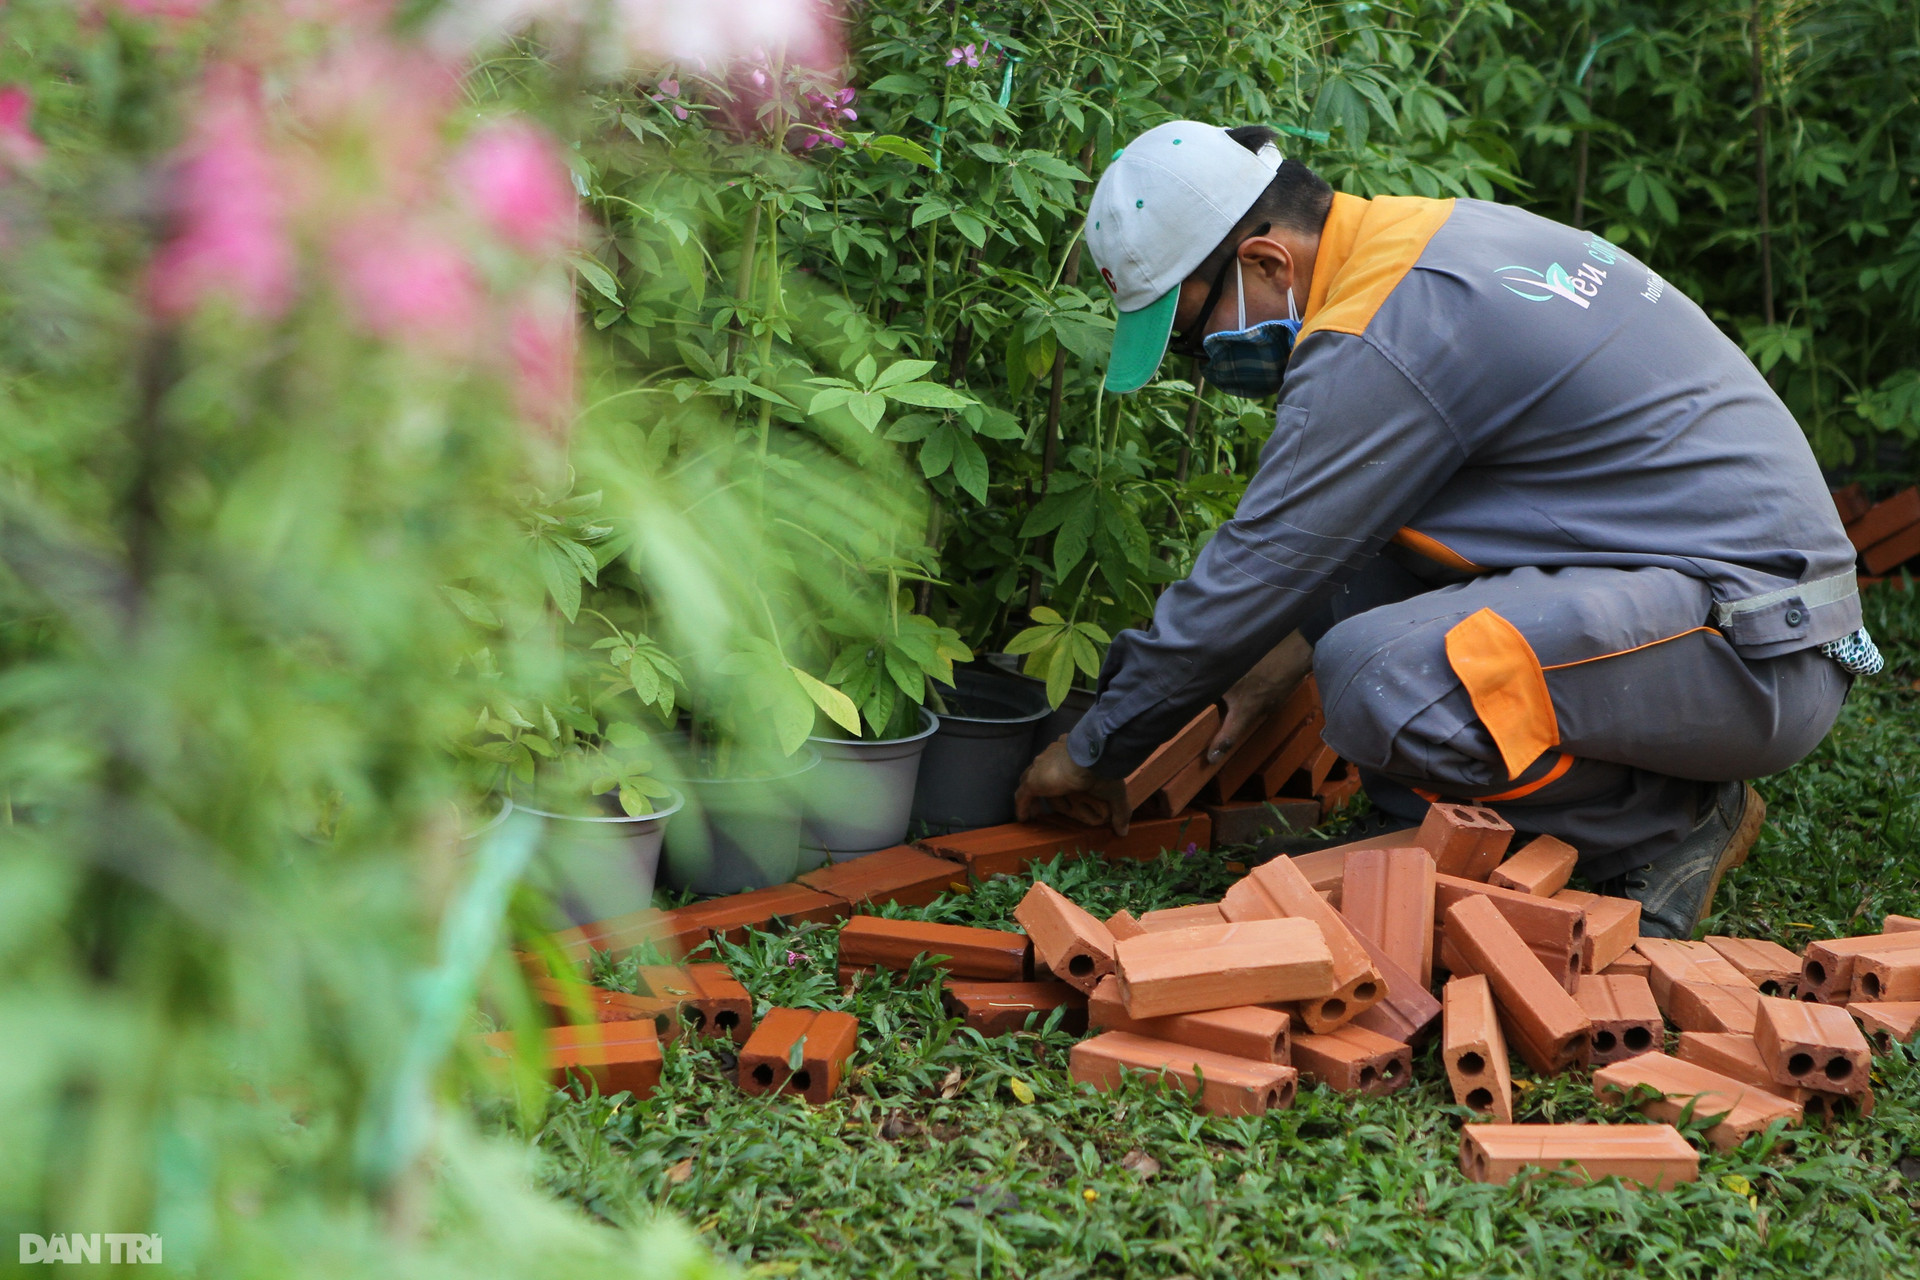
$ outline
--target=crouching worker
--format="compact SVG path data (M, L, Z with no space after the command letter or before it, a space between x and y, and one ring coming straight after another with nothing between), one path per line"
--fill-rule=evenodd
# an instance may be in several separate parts
M1094 196L1085 236L1120 311L1105 387L1124 394L1148 383L1168 350L1200 358L1210 384L1246 398L1279 394L1276 426L1236 512L1158 603L1151 626L1115 638L1090 713L1029 767L1018 796L1024 817L1046 798L1091 793L1125 823L1115 783L1207 703L1225 697L1228 715L1209 751L1218 756L1260 720L1310 664L1322 694L1328 744L1356 763L1375 806L1411 824L1434 799L1490 805L1520 832L1552 834L1577 848L1585 880L1643 903L1643 933L1686 938L1706 914L1723 873L1745 860L1765 812L1747 781L1804 758L1831 728L1854 677L1881 665L1862 624L1852 550L1802 431L1754 367L1691 300L1606 240L1513 208L1478 201L1346 196L1279 151L1273 131L1176 121L1143 133L1104 172Z

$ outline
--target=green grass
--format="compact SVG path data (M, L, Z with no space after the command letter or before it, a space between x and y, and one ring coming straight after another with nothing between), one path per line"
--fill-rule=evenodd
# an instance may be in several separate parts
M668 1050L666 1085L647 1102L555 1099L532 1139L551 1192L613 1222L635 1222L663 1209L682 1215L750 1274L810 1276L1346 1276L1621 1275L1848 1277L1920 1274L1920 1052L1900 1049L1876 1061L1877 1114L1836 1127L1758 1136L1730 1154L1707 1152L1699 1183L1665 1194L1537 1182L1500 1188L1470 1184L1457 1173L1458 1124L1432 1047L1417 1058L1418 1086L1381 1101L1302 1089L1293 1109L1250 1120L1200 1117L1184 1099L1136 1082L1119 1094L1076 1093L1064 1071L1072 1037L1044 1029L988 1042L944 1016L930 972L916 971L842 997L833 981L834 929L809 928L724 951L760 1003L849 1009L862 1020L862 1040L848 1088L827 1106L745 1097L731 1084L723 1043L689 1039ZM1874 591L1868 616L1895 669L1858 687L1832 736L1808 762L1763 783L1773 824L1753 858L1724 885L1710 929L1792 940L1876 930L1885 911L1920 912L1920 601L1912 594ZM1054 864L1040 876L1101 914L1216 899L1230 880L1217 853L1142 865ZM1583 1074L1519 1084L1518 1119L1549 1121L1638 1118L1595 1104ZM909 914L962 923L1005 924L1029 881L1012 878Z

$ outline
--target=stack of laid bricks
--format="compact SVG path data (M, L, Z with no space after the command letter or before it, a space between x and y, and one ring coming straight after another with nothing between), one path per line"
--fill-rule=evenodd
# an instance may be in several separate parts
M1867 498L1860 485L1852 484L1833 492L1833 497L1849 538L1859 554L1861 566L1866 574L1875 577L1889 574L1920 554L1920 488L1908 487L1876 503Z
M1099 919L1046 884L1036 882L1014 913L1020 931L889 919L874 912L889 904L912 907L1057 857L1135 860L1213 845L1220 813L1273 802L1269 787L1314 780L1295 738L1318 740L1317 706L1308 692L1242 745L1213 767L1198 763L1219 721L1204 714L1129 779L1141 812L1127 837L1054 819L984 828L883 851L803 874L796 883L579 926L550 939L565 975L523 956L550 1017L545 1058L555 1083L646 1097L659 1084L662 1042L691 1031L730 1036L739 1047L739 1087L823 1101L838 1089L857 1043L858 1025L845 1013L756 1007L723 964L640 965L635 994L600 990L579 979L596 952L623 958L642 949L681 962L711 941L807 923L839 924L838 977L849 987L928 957L953 1016L990 1037L1052 1021L1082 1039L1069 1058L1073 1080L1096 1089L1116 1088L1129 1070L1173 1080L1206 1112L1246 1116L1290 1105L1300 1084L1365 1094L1392 1093L1414 1083L1414 1049L1435 1038L1453 1101L1486 1119L1463 1127L1460 1167L1471 1178L1500 1181L1524 1166L1571 1166L1574 1175L1664 1186L1696 1177L1698 1154L1670 1125L1685 1112L1717 1117L1705 1136L1723 1149L1774 1122L1872 1113L1869 1058L1920 1033L1920 919L1889 915L1880 934L1811 942L1798 954L1770 940L1715 937L1696 943L1639 937L1639 904L1570 888L1578 851L1545 835L1514 847L1514 831L1490 809L1436 803L1421 826L1254 867L1217 902ZM1589 1071L1597 1097L1634 1103L1655 1125L1513 1125L1512 1052L1539 1076ZM1264 755L1266 782L1240 755ZM486 1039L503 1054L512 1038L501 1032Z

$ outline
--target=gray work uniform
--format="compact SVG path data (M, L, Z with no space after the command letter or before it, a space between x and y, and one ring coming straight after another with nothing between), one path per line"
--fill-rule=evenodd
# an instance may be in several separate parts
M1312 637L1330 744L1358 764L1377 803L1412 817L1424 798L1486 799L1521 831L1554 833L1576 846L1588 877L1612 875L1656 858L1690 829L1718 782L1778 771L1810 752L1836 717L1850 677L1817 649L1860 626L1853 553L1802 431L1750 362L1691 301L1615 245L1520 210L1482 202L1336 196L1316 259L1311 297L1268 442L1237 511L1201 552L1192 574L1161 595L1151 627L1119 634L1102 669L1100 698L1068 740L1075 761L1108 776L1121 776L1296 627Z

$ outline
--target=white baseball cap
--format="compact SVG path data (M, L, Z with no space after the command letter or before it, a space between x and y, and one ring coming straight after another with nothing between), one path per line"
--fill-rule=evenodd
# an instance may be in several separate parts
M1093 197L1084 236L1102 277L1115 296L1118 320L1105 380L1106 389L1120 394L1137 390L1153 378L1169 344L1181 284L1231 232L1270 184L1284 157L1271 143L1255 154L1218 126L1182 119L1157 126L1127 144L1101 176Z

